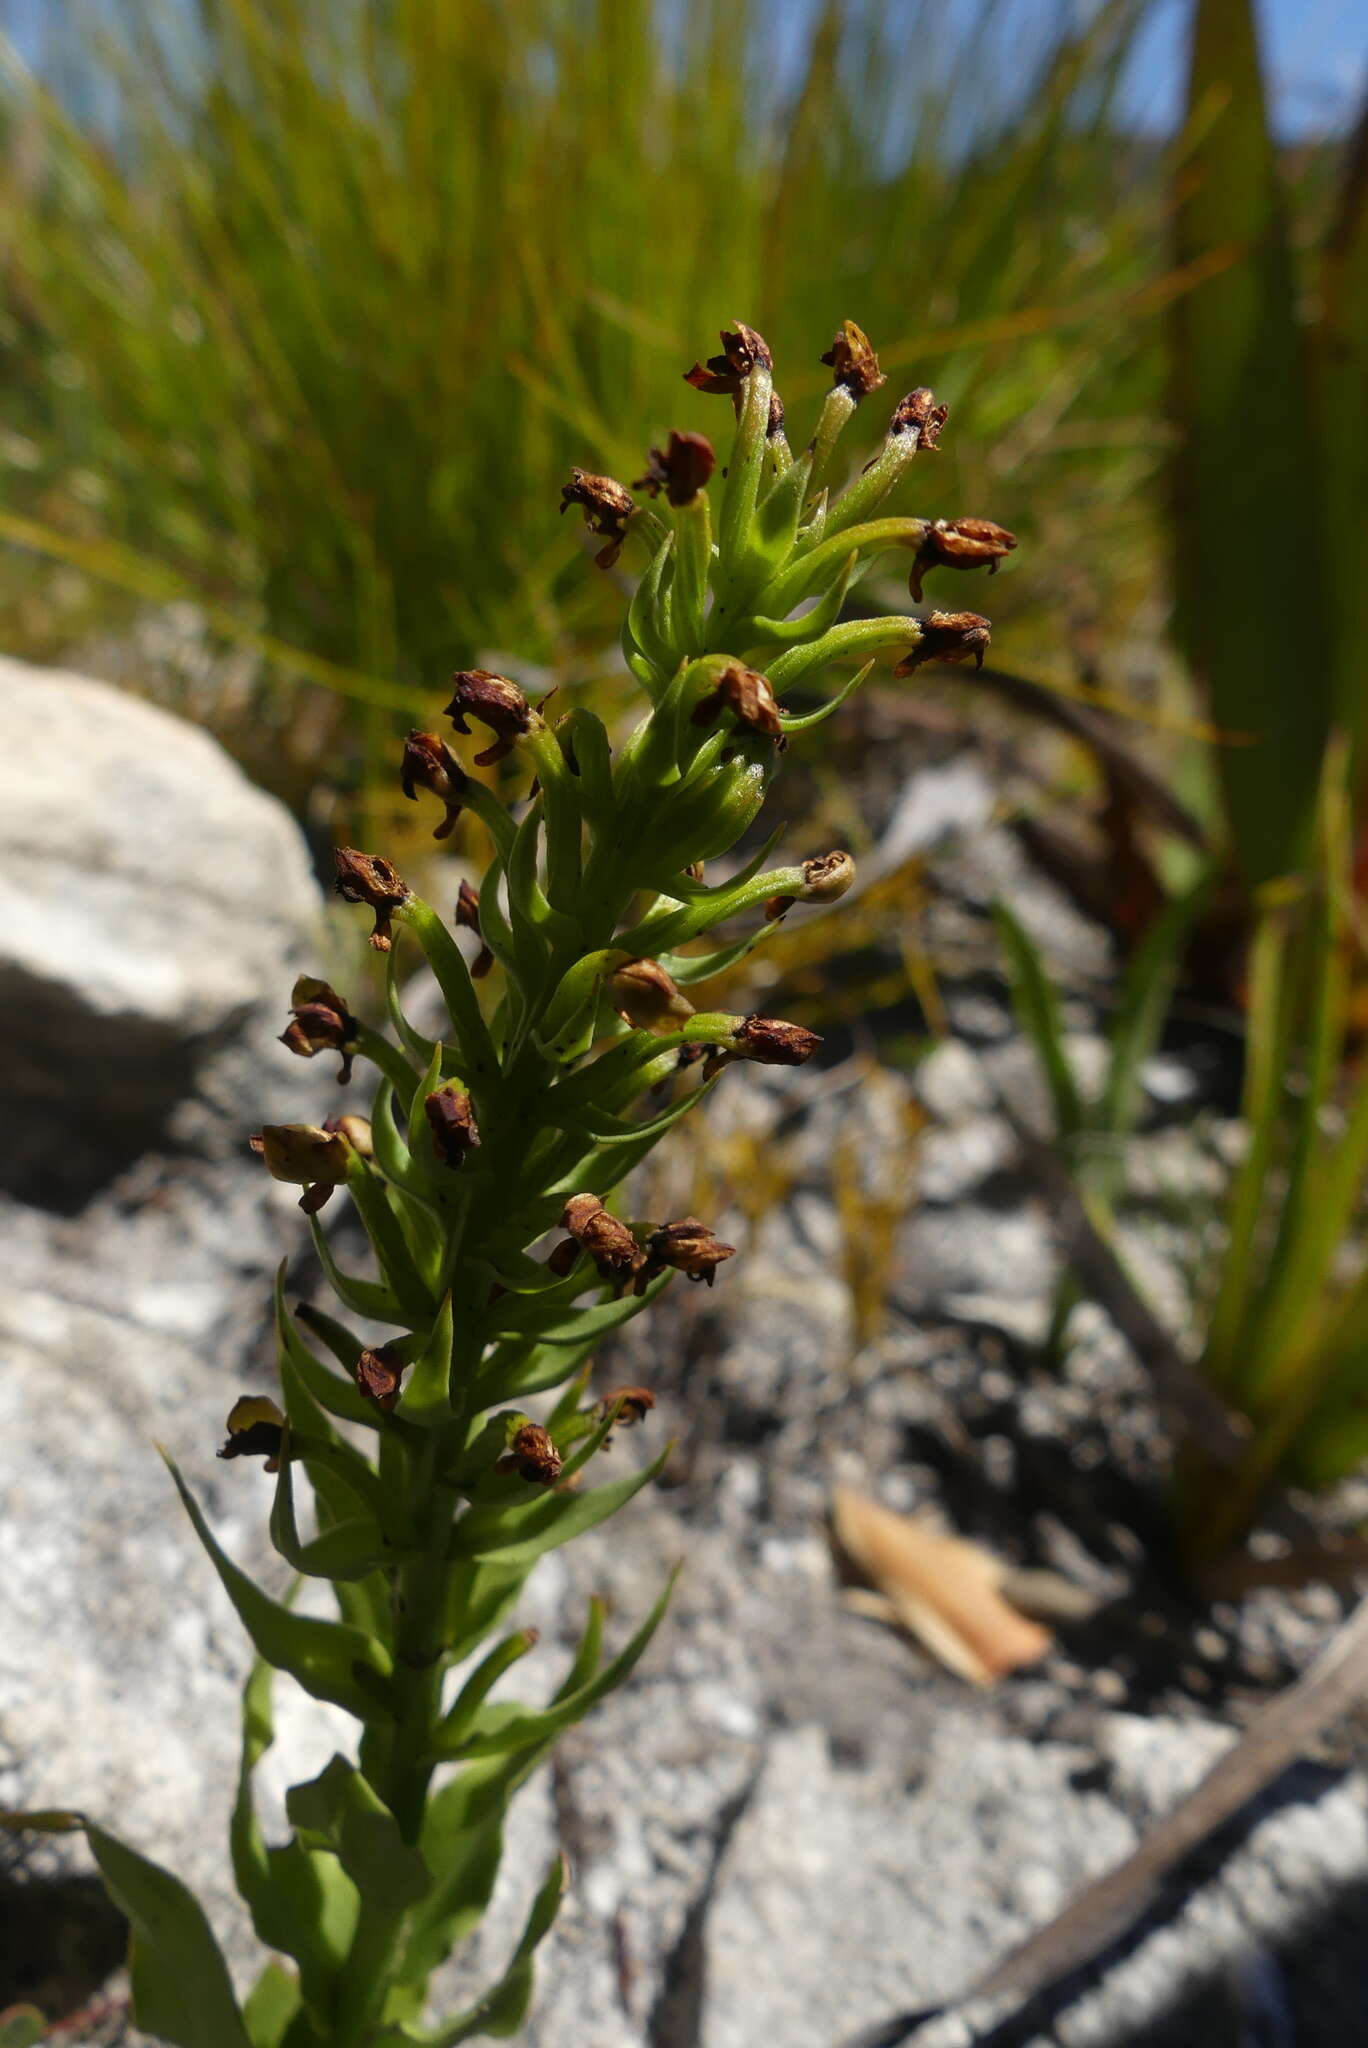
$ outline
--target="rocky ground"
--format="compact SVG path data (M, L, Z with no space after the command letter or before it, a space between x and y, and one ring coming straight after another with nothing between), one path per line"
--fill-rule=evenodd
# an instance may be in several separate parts
M613 1447L625 1462L674 1437L666 1479L609 1528L543 1563L524 1615L543 1632L519 1686L553 1684L594 1590L611 1596L613 1631L626 1634L677 1559L686 1565L670 1617L631 1683L569 1737L517 1804L495 1909L450 1976L451 1995L501 1967L535 1878L557 1840L570 1852L573 1890L545 1953L529 2048L875 2048L876 2043L1338 2048L1363 2033L1368 1961L1357 1931L1368 1880L1368 1801L1354 1726L1304 1761L1199 1855L1104 1966L988 2032L953 2010L962 1989L1129 1849L1329 1636L1344 1604L1324 1588L1193 1611L1166 1567L1159 1485L1167 1449L1142 1375L1098 1311L1077 1309L1063 1366L1041 1358L1058 1266L1051 1217L1023 1169L1002 1101L1029 1124L1040 1089L992 977L967 970L947 985L954 1037L911 1074L869 1076L854 1054L819 1074L728 1076L714 1109L783 1166L784 1199L753 1231L743 1214L714 1218L743 1248L710 1292L679 1287L599 1362L602 1385L642 1379L658 1394L654 1418ZM318 961L320 901L295 830L197 734L108 691L6 665L0 701L1 776L3 1071L43 1106L41 1130L9 1146L0 1313L7 1564L0 1635L0 1800L87 1806L199 1888L236 1967L252 1952L221 1858L246 1654L236 1625L171 1497L152 1439L176 1451L233 1554L268 1573L263 1476L213 1460L223 1414L239 1388L269 1381L264 1301L270 1269L303 1235L288 1189L272 1190L241 1145L261 1116L310 1114L336 1091L273 1044L292 972ZM836 1483L936 1513L1019 1568L1052 1571L1092 1598L1042 1663L980 1694L847 1605L830 1553L825 1518ZM890 768L886 821L909 847L935 840L940 931L949 946L1005 890L1054 953L1087 975L1105 965L1105 941L1026 870L972 758ZM56 2016L117 1992L118 1932L64 1843L0 1875L0 2002L37 1995ZM1219 1127L1199 1146L1190 1115L1208 1085L1199 1060L1169 1056L1151 1069L1149 1127L1128 1149L1130 1253L1161 1304L1180 1315L1189 1204L1219 1172ZM832 1194L836 1158L853 1160L875 1196L901 1186L876 1329L849 1287L862 1208ZM273 1787L324 1763L339 1735L329 1713L282 1690ZM113 1115L134 1082L152 1108L141 1148ZM1070 1015L1079 1066L1098 1059L1097 1015L1082 1001ZM118 2006L84 2028L88 2040L119 2035Z

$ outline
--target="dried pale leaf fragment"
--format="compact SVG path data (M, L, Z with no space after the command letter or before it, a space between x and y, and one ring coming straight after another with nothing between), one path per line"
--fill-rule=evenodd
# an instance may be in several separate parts
M1050 1646L1050 1633L1012 1607L1001 1592L1006 1567L977 1545L933 1528L924 1518L896 1513L844 1486L833 1494L833 1531L841 1551L888 1603L898 1622L948 1668L974 1684L991 1685L1011 1671L1038 1662Z

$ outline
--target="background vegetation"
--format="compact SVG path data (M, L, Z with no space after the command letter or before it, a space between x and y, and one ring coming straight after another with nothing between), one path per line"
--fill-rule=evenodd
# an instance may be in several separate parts
M0 596L10 649L120 669L213 724L255 772L302 806L323 764L344 816L375 773L394 724L431 699L450 667L501 651L519 679L583 678L601 667L613 600L578 571L576 535L549 516L571 460L630 476L668 425L713 427L709 400L669 382L738 314L769 335L801 435L827 375L815 358L842 317L856 316L878 344L893 392L930 380L953 413L943 454L919 483L918 511L989 512L1023 536L1014 572L993 587L1000 648L1039 676L1069 677L1083 638L1147 676L1164 610L1165 311L1210 261L1176 264L1167 227L1175 145L1129 134L1117 100L1127 62L1152 6L1109 0L1082 32L1074 5L968 0L951 11L909 0L797 7L773 0L617 5L611 0L392 0L167 0L161 10L49 0L37 76L11 47L0 73L3 464ZM1326 181L1314 151L1293 170L1293 209L1313 214Z

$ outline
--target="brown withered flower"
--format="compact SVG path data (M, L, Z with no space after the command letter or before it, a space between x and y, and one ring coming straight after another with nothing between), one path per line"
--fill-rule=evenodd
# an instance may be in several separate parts
M767 344L757 331L738 321L736 332L721 331L723 354L708 359L706 365L697 362L683 376L696 389L705 393L731 396L739 412L742 384L757 363L772 371L774 360Z
M731 1045L713 1048L704 1066L704 1075L706 1079L734 1060L780 1066L797 1066L807 1063L821 1042L820 1036L804 1027L782 1020L752 1015L744 1019L735 1031Z
M929 526L913 560L908 588L914 601L921 602L923 577L933 567L971 569L986 566L989 575L996 573L999 562L1017 546L1016 536L992 521L975 518L960 518L952 520L938 519Z
M613 1447L615 1429L633 1427L643 1422L656 1405L653 1393L644 1387L627 1386L615 1389L601 1398L596 1407L597 1420L601 1424L613 1418L613 1429L603 1438L601 1448L606 1452Z
M469 969L472 979L478 980L487 975L494 963L494 956L488 946L484 943L479 914L479 893L468 880L461 880L453 919L457 927L471 930L481 942L481 950Z
M536 716L521 689L509 679L487 670L455 671L452 677L453 695L445 710L459 733L469 734L468 716L475 718L496 734L495 743L474 757L478 766L490 765L505 757L519 738L531 730Z
M479 1146L480 1136L470 1096L453 1083L425 1096L425 1112L437 1153L447 1167L460 1168L467 1153Z
M415 730L406 736L401 766L401 780L404 796L415 801L419 787L439 797L445 807L443 818L432 835L439 840L448 837L460 815L468 778L453 752L439 735Z
M363 1116L350 1112L332 1114L324 1119L321 1127L324 1132L331 1134L340 1134L362 1158L371 1159L374 1155L372 1128L370 1121Z
M291 1021L279 1040L298 1056L311 1057L323 1051L335 1050L342 1056L337 1080L344 1085L351 1078L359 1026L342 999L327 982L308 976L299 976L291 992Z
M396 1346L389 1345L361 1351L353 1368L353 1376L360 1393L385 1412L393 1411L399 1399L405 1363Z
M637 508L627 488L612 478L593 474L576 467L572 471L572 482L562 487L561 514L572 504L579 504L584 510L585 522L590 531L605 538L605 545L595 556L596 566L606 570L617 561L626 537L626 524Z
M656 1405L655 1396L649 1389L638 1386L623 1386L615 1389L603 1396L597 1405L601 1420L616 1409L616 1427L630 1427L643 1422Z
M761 673L740 664L734 664L722 673L713 689L698 702L692 715L692 723L701 726L713 724L724 708L732 713L738 730L752 731L768 737L782 738L783 732L778 704L769 680Z
M285 1416L275 1401L265 1396L242 1396L234 1403L226 1422L228 1437L216 1455L223 1460L246 1456L262 1456L265 1460L265 1470L270 1473L278 1472L283 1443Z
M770 921L785 914L798 900L821 904L837 901L850 887L855 877L855 865L849 853L838 850L824 856L813 857L802 863L800 891L796 894L779 894L767 900L764 912L765 920Z
M659 1226L646 1239L646 1264L638 1278L638 1285L666 1267L682 1272L692 1281L713 1285L717 1266L734 1256L735 1248L718 1240L705 1224L691 1216Z
M845 320L837 332L832 345L819 359L834 370L833 384L848 390L857 401L877 389L887 381L879 366L876 353L862 330L852 320Z
M900 399L890 420L889 431L890 436L916 432L919 450L935 450L948 417L948 406L937 404L929 387L920 387Z
M631 1280L644 1262L644 1254L628 1226L607 1211L599 1197L585 1192L568 1199L560 1221L573 1242L592 1258L602 1279L620 1289Z
M507 1452L496 1462L495 1471L501 1474L516 1474L531 1483L553 1486L560 1477L563 1461L549 1433L543 1426L529 1422L520 1426L511 1438Z
M412 893L391 862L379 856L371 856L351 848L337 848L335 852L336 877L334 885L337 893L349 902L365 904L375 912L375 920L369 943L376 951L389 952L391 945L391 917L409 898Z
M305 1124L268 1125L249 1139L250 1148L262 1158L272 1178L304 1188L299 1205L307 1214L315 1214L329 1198L335 1186L345 1182L355 1149L344 1132Z
M716 458L712 443L701 433L671 431L667 449L649 449L646 474L634 482L633 488L647 491L654 499L663 489L669 502L674 507L690 504L706 486L715 470Z
M605 977L604 986L615 1012L635 1029L664 1032L677 1028L680 1022L694 1014L694 1009L667 972L654 959L628 961Z
M934 611L920 622L921 640L893 670L895 678L910 675L927 662L935 660L951 663L973 659L977 668L981 668L991 636L990 620L971 612L949 613Z

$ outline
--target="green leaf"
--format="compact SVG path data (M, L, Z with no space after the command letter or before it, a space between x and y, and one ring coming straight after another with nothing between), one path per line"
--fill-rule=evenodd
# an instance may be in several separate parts
M666 1273L651 1281L640 1296L629 1296L589 1309L569 1314L548 1311L534 1305L505 1307L505 1300L498 1304L500 1327L496 1334L531 1336L546 1344L569 1346L594 1341L629 1321L647 1307L668 1283L670 1275ZM520 1297L506 1297L508 1303L516 1305Z
M342 1272L333 1255L330 1244L317 1215L310 1215L309 1221L314 1247L330 1286L344 1305L357 1315L398 1326L408 1325L410 1319L389 1288L376 1283L354 1278Z
M502 1565L525 1569L546 1552L602 1523L660 1473L669 1454L669 1446L644 1469L592 1489L564 1493L554 1490L517 1506L470 1510L455 1526L451 1554L453 1558L494 1558Z
M297 1305L297 1316L325 1342L349 1375L344 1381L322 1364L300 1337L283 1299L284 1261L276 1274L276 1326L280 1358L288 1364L308 1398L328 1415L378 1431L386 1427L387 1417L361 1394L352 1376L364 1344L334 1319L306 1304Z
M1210 877L1203 877L1191 890L1169 902L1147 930L1127 968L1119 1004L1109 1029L1110 1065L1097 1116L1102 1130L1122 1136L1133 1128L1140 1100L1139 1070L1158 1044L1188 933L1210 894Z
M252 1790L252 1773L274 1740L272 1709L273 1672L265 1660L257 1659L244 1687L242 1707L243 1740L237 1793L230 1826L230 1845L235 1880L262 1944L293 1956L300 1968L301 1994L315 2021L328 2028L332 1985L348 1954L359 1918L359 1894L333 1855L308 1851L294 1836L283 1845L267 1846L256 1814Z
M426 1341L412 1362L396 1413L407 1421L423 1425L449 1423L453 1413L450 1390L453 1344L453 1321L452 1298L449 1292L444 1298Z
M381 1704L393 1664L383 1644L353 1626L296 1614L267 1595L229 1559L218 1544L172 1458L162 1453L192 1524L257 1651L274 1668L288 1673L313 1697L333 1701L364 1721L385 1718L388 1710Z
M1179 438L1175 461L1177 623L1185 653L1222 731L1251 740L1218 746L1217 757L1236 857L1248 885L1294 869L1307 853L1330 707L1322 512L1309 454L1312 445L1305 370L1296 323L1297 291L1287 240L1275 147L1269 130L1251 0L1196 0L1190 73L1188 146L1180 159L1174 221L1176 261L1182 268L1211 271L1175 300L1172 402ZM1288 535L1296 535L1295 627L1290 624L1287 591ZM1266 427L1270 404L1277 408L1277 430Z
M1087 1113L1065 1049L1063 1028L1055 992L1037 946L1009 908L999 901L993 908L993 920L1008 960L1013 1007L1022 1028L1037 1053L1051 1097L1059 1137L1068 1142L1084 1129Z
M402 1562L406 1553L387 1540L378 1520L372 1515L362 1514L331 1522L311 1541L300 1541L294 1506L292 1438L288 1428L282 1448L270 1522L271 1539L277 1551L294 1570L306 1576L338 1580L357 1580L387 1566Z
M48 2018L35 2007L27 2005L14 2005L0 2013L0 2048L31 2048L42 2039L48 2028Z
M254 2048L281 2048L286 2032L301 2006L301 1990L298 1978L272 1958L266 1963L243 2007L243 2016Z
M129 1963L134 2020L147 2032L180 2048L252 2048L220 1949L199 1903L180 1880L78 1813L50 1812L0 1815L0 1826L56 1833L83 1831L110 1897L130 1923Z
M438 1759L479 1758L542 1745L582 1719L596 1703L625 1680L644 1653L667 1609L678 1575L677 1567L647 1618L618 1655L572 1690L563 1691L551 1705L537 1710L512 1701L479 1706L475 1712L458 1717L459 1701L437 1731L432 1752Z
M404 1841L396 1819L363 1775L338 1753L314 1780L291 1787L286 1798L287 1814L305 1848L332 1851L366 1904L401 1910L426 1896L432 1879L419 1849Z
M433 2048L456 2048L456 2044L478 2037L509 2038L520 2030L529 2009L534 1983L534 1951L554 1923L568 1883L568 1863L563 1855L555 1857L537 1895L515 1953L503 1978L473 2006L452 2022L422 2037Z
M426 1324L437 1311L433 1293L419 1270L394 1205L404 1206L408 1198L398 1190L391 1192L365 1159L356 1154L349 1165L347 1185L378 1262L384 1280L409 1324Z

